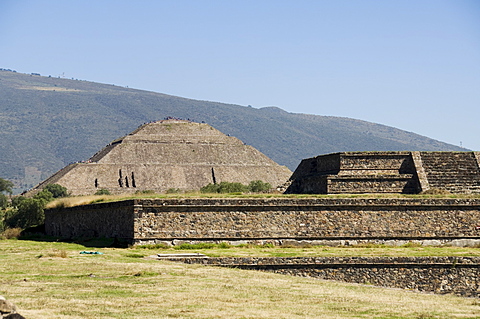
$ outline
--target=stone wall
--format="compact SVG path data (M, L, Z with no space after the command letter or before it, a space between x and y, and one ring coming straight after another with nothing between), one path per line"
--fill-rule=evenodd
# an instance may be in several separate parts
M55 183L66 187L72 195L91 195L104 188L113 194L134 193L138 191L153 191L160 194L174 188L186 191L198 190L210 183L233 182L247 184L255 180L261 180L276 187L285 183L292 173L287 167L279 165L256 149L231 136L226 135L206 124L172 120L144 124L130 134L111 143L85 162L72 164L59 171L25 195L32 196L49 184Z
M124 201L109 203L95 204L78 206L74 207L49 209L45 211L45 225L46 233L52 236L71 239L75 238L96 237L117 238L131 241L135 236L133 229L135 204L133 200Z
M377 193L415 193L417 188L417 183L412 174L398 174L396 175L366 175L362 176L358 175L352 175L346 176L340 175L330 176L325 179L325 192L332 194L340 194L345 193L347 189L349 193L354 194ZM319 180L324 180L323 176Z
M302 241L329 240L333 241L350 240L437 240L480 239L480 200L472 199L335 199L326 198L305 199L273 198L269 199L139 199L113 203L97 204L46 211L46 228L49 235L71 238L87 233L105 237L116 237L126 239L133 243L173 243L177 241L248 241L269 240L278 243L290 240Z
M293 174L290 180L290 185L285 193L335 194L344 193L417 193L433 188L453 193L480 193L480 173L479 154L475 152L343 152L333 154L323 155L303 160Z
M144 201L138 208L135 223L136 241L155 239L288 239L339 239L386 238L390 239L445 238L476 238L480 236L479 223L480 211L480 200L392 199L262 199L228 200L180 200L176 202L165 200Z
M426 174L428 182L430 188L443 189L452 193L480 193L480 169L477 156L475 152L420 152L421 162Z
M342 193L418 193L419 185L415 166L410 152L345 152L318 156L303 160L293 174L291 178L291 184L285 193L337 194Z
M294 258L284 257L220 257L218 258L177 258L173 260L188 263L192 263L268 271L291 275L372 285L438 293L442 294L449 293L477 298L480 294L480 258L476 257L298 257Z

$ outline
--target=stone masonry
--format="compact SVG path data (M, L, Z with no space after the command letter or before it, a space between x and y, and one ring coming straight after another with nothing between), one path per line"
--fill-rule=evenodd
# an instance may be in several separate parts
M289 193L330 194L351 193L401 193L414 194L434 189L452 193L480 193L480 173L479 154L475 152L345 152L318 156L302 160L290 179L290 185L285 192Z
M180 242L216 241L241 242L272 242L280 244L290 241L309 241L315 244L321 244L329 241L342 243L365 240L386 241L406 241L419 240L442 243L467 239L472 240L480 240L480 199L330 199L326 198L300 199L270 198L272 199L139 199L110 203L101 203L68 208L49 209L45 213L45 226L48 235L67 238L90 237L94 236L116 238L134 244L146 244L165 243L171 245Z
M106 189L113 194L146 191L164 192L170 189L179 189L185 191L198 190L209 183L236 182L247 184L255 179L270 183L274 187L284 184L292 173L287 167L279 165L257 150L234 137L225 135L207 124L180 120L165 120L144 124L130 134L112 142L85 162L73 163L65 167L40 184L28 194L33 195L49 184L59 184L65 187L74 195L90 195L101 189Z
M480 258L476 257L216 257L194 258L188 257L171 259L174 261L192 264L198 264L266 271L289 275L364 284L405 289L442 294L450 293L470 297L480 297Z
M411 242L428 245L480 246L480 199L440 199L384 198L370 199L348 198L319 198L301 199L281 198L259 199L185 199L138 199L107 203L100 203L74 207L45 210L45 228L48 235L69 239L85 237L109 237L128 244L156 244L175 245L185 243L212 242L216 243L225 242L235 245L247 243L285 245L352 245L369 242L391 245L399 245ZM229 258L185 259L184 262L198 262L206 264L269 271L285 274L442 293L452 293L464 296L479 296L480 287L479 276L480 258L454 257L403 258L376 257L368 258L341 257L335 258L267 258L249 257L245 258Z

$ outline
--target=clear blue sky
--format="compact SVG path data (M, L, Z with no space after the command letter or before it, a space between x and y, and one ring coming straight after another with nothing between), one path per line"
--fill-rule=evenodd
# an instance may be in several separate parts
M177 1L69 0L0 0L0 68L9 68L25 73L31 72L126 86L196 99L215 101L258 107L277 106L290 112L349 117L388 125L472 149L480 150L480 0L395 0L385 1L337 0L323 1L281 0Z

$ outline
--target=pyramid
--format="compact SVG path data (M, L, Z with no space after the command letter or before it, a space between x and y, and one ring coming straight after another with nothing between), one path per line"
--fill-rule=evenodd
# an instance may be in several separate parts
M32 192L38 191L48 184L59 184L65 187L74 195L86 195L93 194L100 189L106 189L115 194L151 190L157 192L164 192L170 189L197 190L210 183L235 182L246 184L253 180L261 180L269 183L274 187L282 184L290 178L291 172L287 167L279 165L259 151L236 138L224 134L207 124L171 119L144 124L130 134L112 142L85 162L74 163L65 167L37 186Z

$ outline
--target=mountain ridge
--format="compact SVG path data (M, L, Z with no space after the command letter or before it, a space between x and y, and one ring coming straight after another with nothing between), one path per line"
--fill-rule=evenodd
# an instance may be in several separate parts
M344 151L404 151L462 151L466 149L431 139L420 135L384 125L349 118L295 113L290 113L275 106L257 108L217 102L196 100L160 93L86 81L0 71L0 128L0 177L14 181L19 189L30 188L69 163L87 159L110 142L132 131L143 123L164 118L170 116L207 123L224 133L238 138L245 143L253 146L278 163L287 166L293 171L302 159L328 153Z

